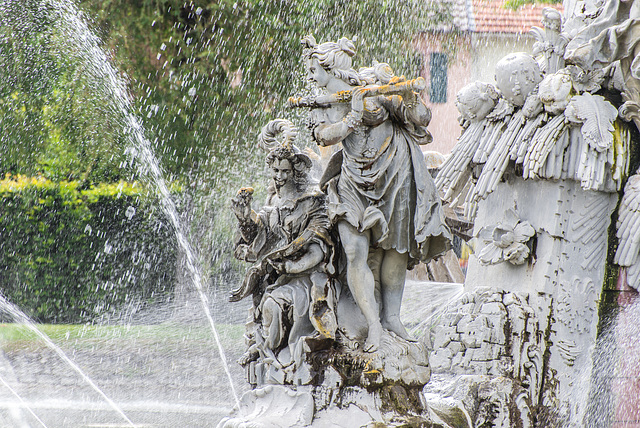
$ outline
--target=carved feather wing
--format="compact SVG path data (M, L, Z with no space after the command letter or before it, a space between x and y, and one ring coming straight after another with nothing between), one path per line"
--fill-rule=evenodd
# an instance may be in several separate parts
M640 264L639 256L640 250L640 175L636 174L629 178L624 190L624 194L619 208L617 226L617 236L619 240L618 248L615 255L614 262L619 265L628 267ZM631 285L637 288L639 284L630 280L633 278L628 278Z
M581 130L584 139L589 143L590 147L599 152L603 152L611 147L613 143L613 133L614 131L613 122L617 116L618 110L602 96L585 93L573 97L566 110L565 115L570 121L578 123L583 123Z
M535 38L537 42L544 42L545 40L545 36L544 29L535 26L530 29L529 33Z

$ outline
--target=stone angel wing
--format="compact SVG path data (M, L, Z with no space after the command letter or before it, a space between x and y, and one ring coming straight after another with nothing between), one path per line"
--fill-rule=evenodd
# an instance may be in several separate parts
M617 229L617 236L619 240L618 248L615 255L614 262L620 266L627 267L627 280L629 285L635 289L640 290L640 175L636 173L635 175L631 176L625 186L624 193L620 206L618 214Z

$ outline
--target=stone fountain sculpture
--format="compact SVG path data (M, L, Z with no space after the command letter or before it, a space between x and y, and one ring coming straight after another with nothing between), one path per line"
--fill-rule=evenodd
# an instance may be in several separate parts
M312 161L293 144L297 133L289 121L275 120L264 126L258 142L268 151L267 160L273 177L264 208L252 211L252 188L242 188L231 204L239 222L236 258L253 264L232 297L232 302L251 296L253 304L247 331L248 350L240 362L247 369L248 379L254 389L243 397L238 414L222 421L219 427L236 427L246 423L262 427L317 426L347 427L401 423L433 423L439 419L425 407L422 391L430 376L427 347L411 338L399 318L407 269L448 251L451 237L441 212L440 200L419 146L432 140L426 129L431 115L416 91L424 89L424 79L409 80L396 76L386 63L355 71L350 64L356 48L349 39L319 44L310 35L303 40L304 57L309 79L324 93L314 97L290 98L290 107L309 108L311 136L320 146L342 145L331 159L319 183L312 183L308 174Z
M532 31L537 40L533 56L522 52L509 55L496 64L496 83L473 82L459 93L457 99L464 129L457 145L435 180L447 203L464 209L466 216L475 220L475 256L470 261L462 300L452 303L433 332L432 380L426 389L429 404L446 408L444 396L469 411L472 426L592 426L589 399L600 392L591 389L596 369L593 360L601 294L609 275L621 267L621 277L636 289L639 285L640 214L638 174L628 176L637 166L637 131L630 121L640 125L637 64L640 36L638 2L611 1L585 13L568 16L563 30L559 12L546 9L543 17L544 27ZM608 232L621 195L616 231Z
M302 41L309 78L325 92L318 96L290 98L290 106L309 108L311 135L320 146L342 145L329 162L313 198L322 210L322 231L309 238L305 226L280 237L271 246L258 231L290 227L283 216L270 217L266 212L284 210L282 196L269 196L266 207L258 213L250 211L250 190L241 190L233 205L240 221L239 258L255 262L236 297L254 296L253 316L248 333L250 348L244 361L255 389L243 398L243 409L220 426L238 426L247 421L260 421L257 426L394 426L500 427L597 426L589 409L590 398L596 397L594 355L602 291L607 281L626 281L631 288L640 288L640 176L636 144L640 124L639 3L616 0L601 3L567 1L564 21L558 11L544 10L543 27L531 30L537 41L532 55L523 52L508 55L496 64L496 82L473 82L456 96L463 129L458 144L434 181L444 200L474 221L475 256L470 260L462 297L448 305L421 343L412 341L398 317L406 268L444 251L449 233L443 224L435 191L418 159L419 144L429 142L429 113L417 93L424 83L396 76L386 63L355 71L350 64L356 49L348 39L318 45L311 36ZM304 156L287 141L290 168ZM300 190L287 204L292 213L305 191ZM304 270L290 270L299 260L308 260ZM275 125L269 125L264 133L272 136ZM252 270L260 281L251 283ZM301 161L300 172L309 166Z

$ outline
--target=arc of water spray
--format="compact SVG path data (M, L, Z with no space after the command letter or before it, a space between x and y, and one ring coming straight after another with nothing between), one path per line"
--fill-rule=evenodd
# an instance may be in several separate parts
M45 424L33 411L16 391L1 377L0 378L0 383L2 383L23 405L32 416L45 428L48 428Z
M226 359L225 353L209 308L208 299L203 289L201 272L195 260L194 253L181 224L175 204L172 199L158 160L151 150L150 143L146 138L143 128L138 118L132 112L131 102L126 84L111 63L104 50L100 48L98 39L88 26L83 18L81 13L72 2L63 2L56 0L43 0L44 4L50 5L68 25L61 30L68 32L71 40L76 40L84 54L81 58L86 61L96 78L104 85L106 90L111 96L118 113L123 115L126 128L131 132L129 139L135 154L143 161L144 165L139 164L140 172L154 184L164 212L168 217L174 229L179 246L186 255L186 266L200 298L204 312L209 322L222 365L226 373L235 402L239 408L240 403Z
M41 340L75 371L79 374L84 381L89 385L129 424L135 428L133 423L124 413L119 406L104 393L84 372L77 364L66 355L64 351L51 340L46 334L39 330L33 321L13 304L7 300L4 296L0 294L0 306L8 311L9 315L13 318L15 322L25 325L30 330L36 334Z

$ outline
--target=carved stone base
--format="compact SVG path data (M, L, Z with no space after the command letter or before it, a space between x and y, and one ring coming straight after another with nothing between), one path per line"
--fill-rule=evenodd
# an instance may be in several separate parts
M405 340L385 331L378 352L370 353L362 352L356 343L343 338L332 348L308 353L305 369L310 374L309 383L298 385L267 385L246 393L241 400L241 406L232 417L226 418L219 424L218 428L232 428L246 426L265 428L300 426L321 427L450 427L426 407L422 391L431 374L428 362L428 352L422 344Z
M380 394L372 393L361 387L350 387L337 390L325 386L315 387L299 387L295 391L292 386L271 385L247 392L242 398L240 408L235 410L233 415L222 420L216 428L279 428L302 427L325 428L352 428L356 427L375 428L395 427L416 428L447 428L457 426L452 418L447 424L440 416L441 412L428 410L418 414L413 414L408 410L403 413L382 410L390 398Z

